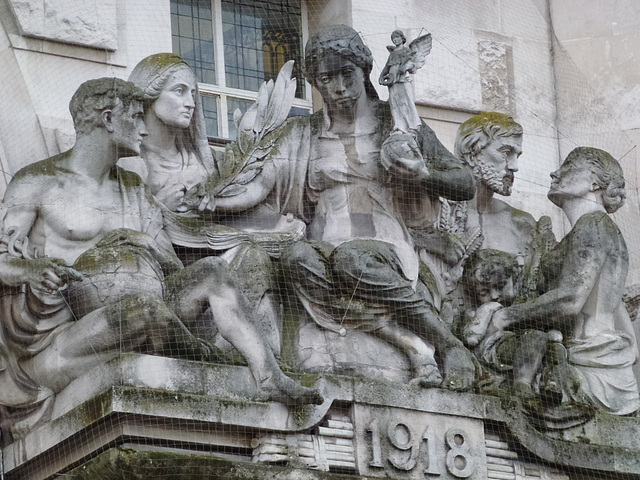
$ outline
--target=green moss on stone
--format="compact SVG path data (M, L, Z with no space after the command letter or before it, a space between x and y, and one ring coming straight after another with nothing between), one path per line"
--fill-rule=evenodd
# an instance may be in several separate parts
M66 473L63 477L73 480L193 480L342 480L358 478L351 475L345 475L268 465L256 465L238 462L213 456L180 454L168 452L140 451L123 448L113 448L103 453Z

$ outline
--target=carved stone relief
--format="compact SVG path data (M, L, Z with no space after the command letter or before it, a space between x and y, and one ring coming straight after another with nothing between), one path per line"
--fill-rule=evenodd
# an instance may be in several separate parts
M599 414L632 415L640 409L639 390L631 369L638 356L637 343L623 299L628 263L625 241L610 215L625 202L624 178L619 163L604 151L585 147L574 150L552 177L549 200L564 210L573 230L558 244L546 217L537 220L497 197L509 197L522 148L522 127L505 113L483 113L460 125L454 156L419 117L406 87L432 47L428 34L409 43L399 30L379 81L390 88L390 104L379 100L371 83L372 54L356 31L342 24L315 33L306 45L305 76L321 94L324 108L310 116L287 118L296 90L289 61L275 81L264 83L248 113L236 115L239 135L216 159L208 145L195 75L183 60L172 54L155 54L140 61L129 80L101 79L85 82L70 101L77 137L73 149L27 167L14 175L4 200L0 258L0 419L5 441L30 439L47 420L76 415L55 402L94 372L130 362L136 378L121 388L158 390L160 397L185 390L184 402L226 402L219 417L197 418L200 422L247 428L246 438L219 441L247 451L253 462L385 478L568 478L559 470L526 463L503 437L485 433L487 422L508 424L512 430L568 432ZM503 81L506 48L494 41L480 44L487 71L492 70L491 97L508 98ZM161 360L174 366L150 381L140 367ZM194 362L231 363L239 357L248 367L212 366ZM200 372L207 381L189 382Z
M481 79L482 105L484 110L491 111L497 111L505 113L513 113L512 84L512 63L511 47L505 43L496 40L484 39L480 39L477 43L479 59L479 68Z
M113 51L117 50L117 13L116 0L92 0L84 1L80 4L73 0L42 0L38 1L24 0L9 0L8 2L15 16L22 35L60 42Z

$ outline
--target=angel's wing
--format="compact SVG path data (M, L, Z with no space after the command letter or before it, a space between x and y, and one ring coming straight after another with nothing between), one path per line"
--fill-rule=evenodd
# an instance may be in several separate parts
M414 73L423 66L426 62L426 57L430 52L432 48L432 38L430 32L424 35L419 37L412 41L409 45L413 58L414 65L410 73Z

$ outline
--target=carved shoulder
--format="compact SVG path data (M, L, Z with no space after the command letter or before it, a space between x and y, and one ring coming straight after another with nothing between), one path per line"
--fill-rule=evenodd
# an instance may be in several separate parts
M44 194L62 183L61 177L70 172L60 166L60 162L64 159L68 152L28 165L23 168L16 173L7 188L4 200L8 207L26 201L30 204L37 203L37 199Z

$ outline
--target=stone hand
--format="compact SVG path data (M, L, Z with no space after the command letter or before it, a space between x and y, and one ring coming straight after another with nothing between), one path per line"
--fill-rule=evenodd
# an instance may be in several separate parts
M26 281L34 290L38 290L50 293L61 290L71 281L82 281L83 277L79 272L69 266L62 259L38 258L40 259L25 260L26 277Z
M170 211L187 211L184 209L180 210L184 203L185 194L187 190L185 185L178 183L164 188L155 195L156 199L166 206Z
M497 332L506 330L508 326L507 319L508 321L507 309L502 309L502 308L493 312L493 314L487 328L485 336L490 336Z
M381 158L384 168L396 177L415 182L421 181L429 177L429 172L426 166L424 159L414 136L410 134L395 133L388 138L383 144L381 150Z
M210 202L209 197L206 192L206 186L207 182L203 181L187 190L175 211L181 213L193 210L197 210L201 211L200 206L204 202L207 206Z
M463 240L456 235L451 233L435 229L425 230L420 232L420 238L416 240L416 244L423 248L428 252L435 255L448 265L453 266L459 263L463 258L466 251L466 245Z
M205 211L214 212L216 207L215 197L209 194L205 194L201 199L197 207L199 212Z
M449 235L443 235L444 240L443 245L443 252L442 259L449 265L455 265L462 260L466 250L466 245L458 236L451 234Z

